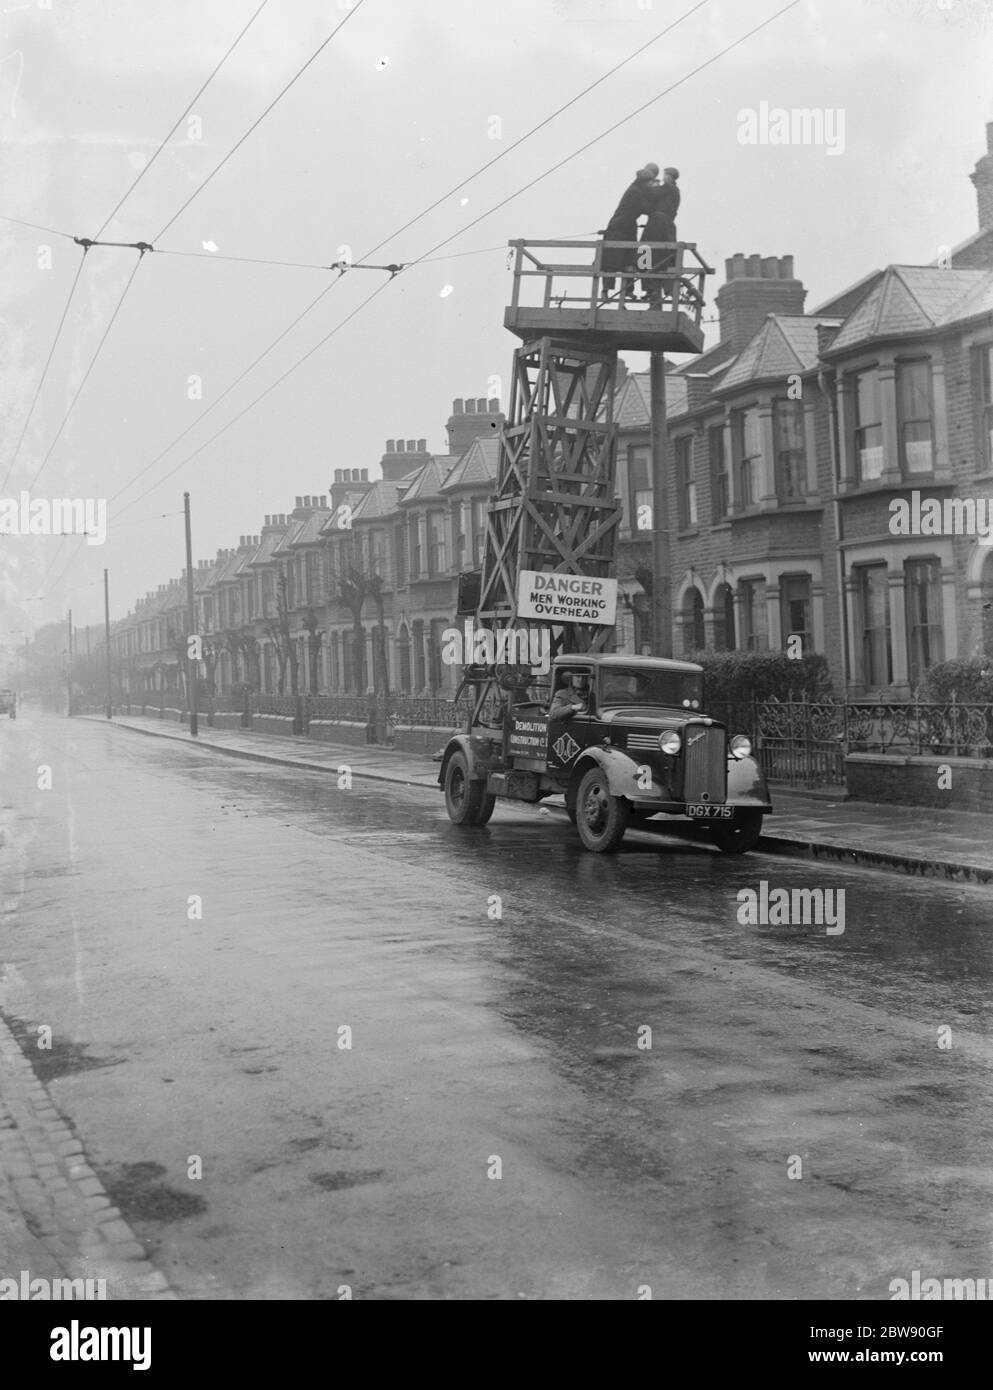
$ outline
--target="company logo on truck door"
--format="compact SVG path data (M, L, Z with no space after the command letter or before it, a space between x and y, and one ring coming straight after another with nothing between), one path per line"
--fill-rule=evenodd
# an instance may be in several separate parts
M616 614L617 580L613 578L593 578L576 575L525 570L520 573L518 583L518 617L533 618L556 623L567 622L588 623L613 626Z
M553 745L554 751L562 763L567 763L573 759L580 750L580 745L566 732Z

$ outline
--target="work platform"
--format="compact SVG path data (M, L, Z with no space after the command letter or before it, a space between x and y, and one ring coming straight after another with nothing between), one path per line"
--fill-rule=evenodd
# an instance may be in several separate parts
M508 243L515 253L512 303L505 310L505 327L525 342L544 337L588 348L695 354L703 351L704 338L701 326L704 278L713 271L699 256L695 243L610 242L583 240L537 241L522 239ZM620 252L632 268L623 272L602 269L604 250ZM637 269L636 258L647 253L655 260L667 260L663 269ZM654 307L637 297L638 292L661 296L661 308ZM604 280L615 282L610 296L605 291ZM547 260L549 250L557 259Z

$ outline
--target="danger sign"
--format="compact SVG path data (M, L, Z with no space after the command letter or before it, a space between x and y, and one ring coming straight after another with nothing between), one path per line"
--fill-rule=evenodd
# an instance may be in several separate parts
M572 574L540 572L523 570L518 577L518 616L554 623L573 622L612 626L615 621L617 589L617 579L588 577Z

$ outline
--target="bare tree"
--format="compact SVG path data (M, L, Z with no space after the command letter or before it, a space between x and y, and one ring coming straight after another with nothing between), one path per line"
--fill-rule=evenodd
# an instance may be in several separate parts
M278 691L281 695L285 693L287 673L290 678L291 694L296 695L298 691L298 664L296 646L290 627L290 613L288 603L288 584L285 568L281 567L278 578L276 600L277 611L275 619L266 624L265 631L276 651L278 666Z
M366 599L371 593L369 576L350 565L345 575L338 578L339 597L351 613L353 621L352 647L353 651L352 670L355 693L360 694L364 693L365 681L365 661L364 657L365 635L362 623L362 611Z
M309 694L318 695L318 665L319 655L324 635L319 629L319 622L316 612L312 607L307 607L301 622L308 635L309 665Z

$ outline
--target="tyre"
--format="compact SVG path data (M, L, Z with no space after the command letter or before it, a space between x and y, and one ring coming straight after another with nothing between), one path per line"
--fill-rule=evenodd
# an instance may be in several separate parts
M714 842L724 854L741 854L754 849L760 839L763 819L763 812L745 811L737 814L732 822L711 826L711 835Z
M446 767L444 787L446 810L451 821L455 824L477 826L486 824L492 815L497 797L486 792L485 782L469 778L467 758L463 752L457 751L451 757Z
M576 825L584 848L596 853L610 852L618 847L626 831L630 814L630 804L623 798L615 796L610 792L606 774L600 767L593 767L584 774L579 784L576 800Z

